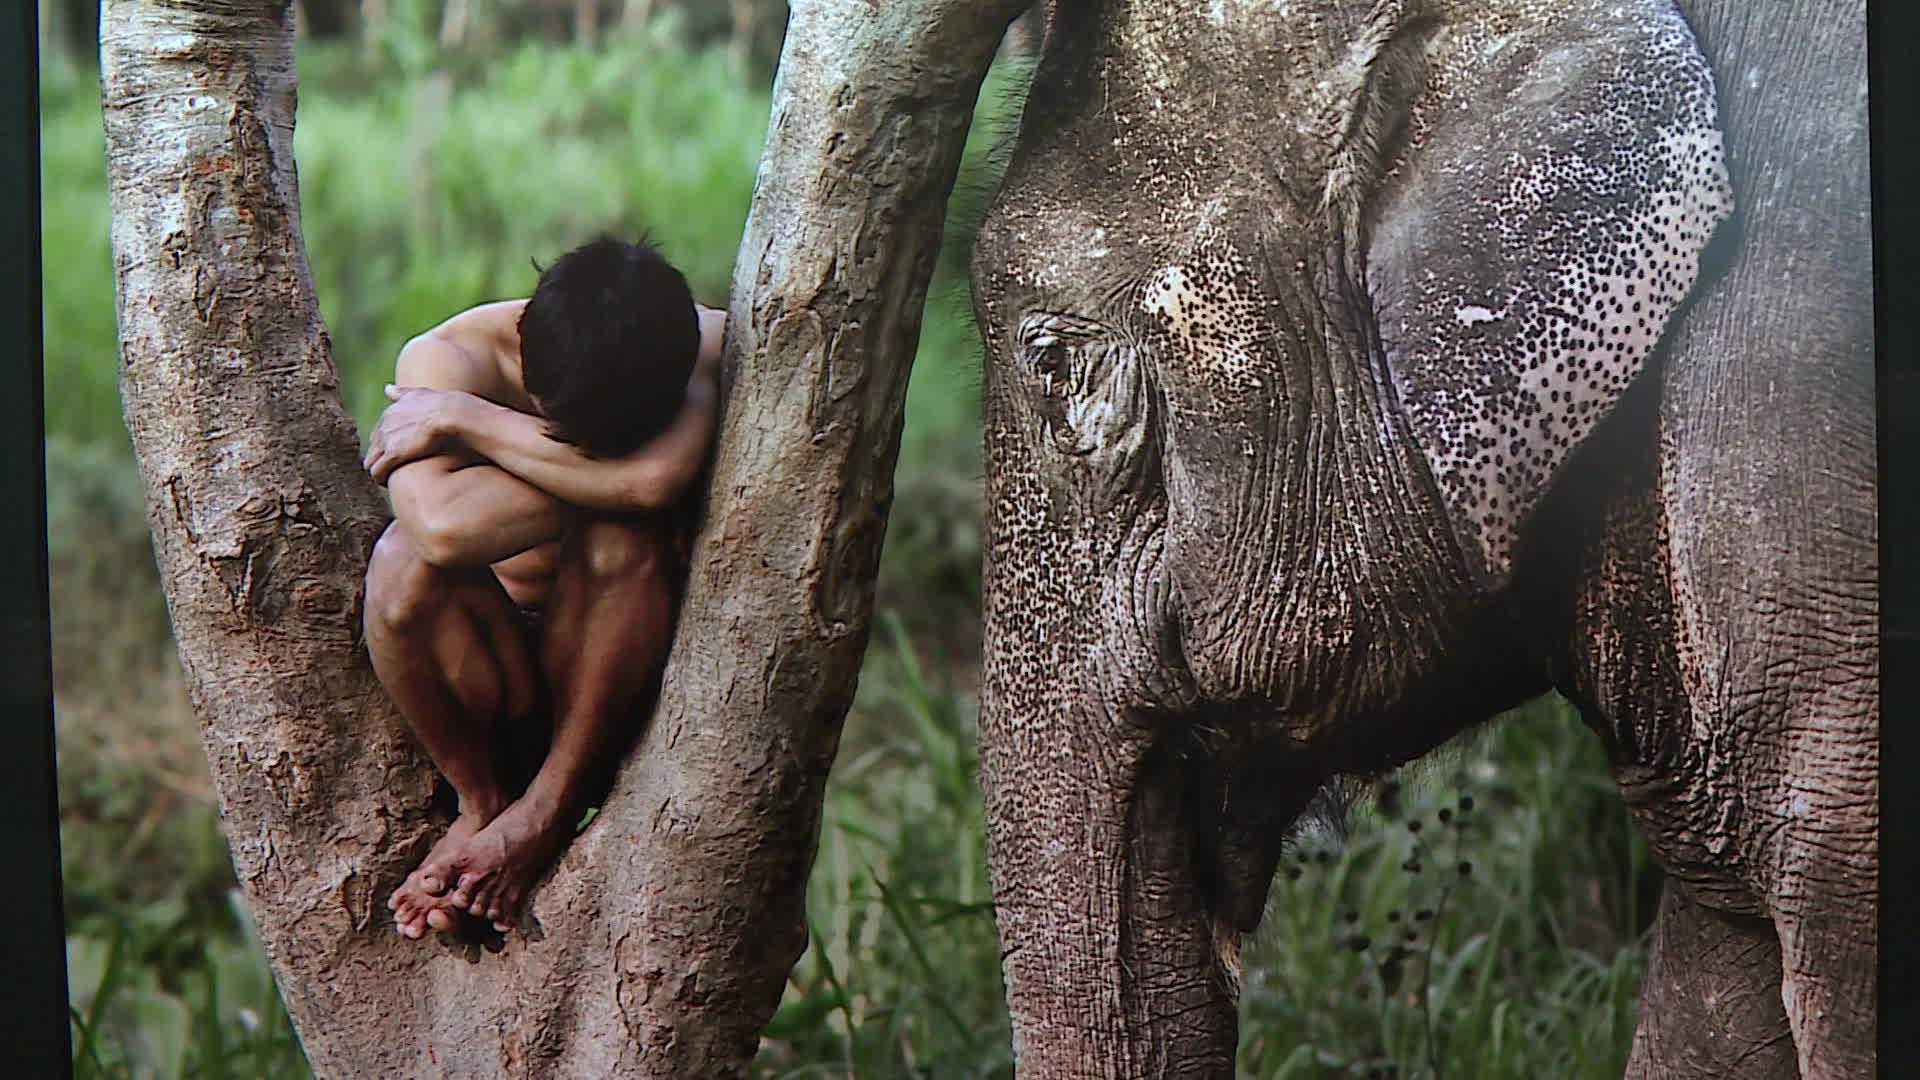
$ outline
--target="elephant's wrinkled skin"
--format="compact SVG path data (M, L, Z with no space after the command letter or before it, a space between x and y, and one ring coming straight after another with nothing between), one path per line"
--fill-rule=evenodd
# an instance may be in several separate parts
M1668 873L1632 1076L1863 1077L1874 1065L1878 665L1864 24L1858 5L1606 0L1059 0L1008 172L976 242L974 290L988 356L987 668L980 730L994 888L1022 1077L1231 1075L1238 939L1258 919L1286 828L1330 776L1389 768L1549 688L1573 700L1610 749L1619 785Z

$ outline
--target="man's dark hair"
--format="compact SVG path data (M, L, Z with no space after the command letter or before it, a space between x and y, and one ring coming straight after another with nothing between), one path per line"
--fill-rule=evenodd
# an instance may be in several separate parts
M547 419L549 435L595 458L624 457L666 429L680 410L701 342L697 309L685 278L645 239L632 243L602 236L564 254L544 269L519 321L524 384Z

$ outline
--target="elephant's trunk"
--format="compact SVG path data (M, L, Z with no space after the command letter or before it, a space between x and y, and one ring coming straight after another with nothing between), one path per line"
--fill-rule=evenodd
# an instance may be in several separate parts
M1058 680L1036 684L1030 644L1014 657L1004 642L991 642L981 718L982 774L987 807L992 881L1019 1075L1025 1080L1071 1077L1231 1077L1236 1039L1235 968L1232 932L1218 934L1198 886L1179 768L1157 768L1142 727L1127 717L1091 714Z
M1218 915L1207 806L1217 817L1221 799L1197 761L1190 720L1191 686L1178 656L1178 621L1164 566L1164 506L1130 499L1092 522L1061 519L1058 510L1074 501L1077 482L1050 491L1036 465L1043 446L1018 435L1026 420L997 392L989 394L988 493L984 660L979 739L991 875L1019 1076L1024 1080L1094 1077L1232 1077L1236 1042L1236 936Z

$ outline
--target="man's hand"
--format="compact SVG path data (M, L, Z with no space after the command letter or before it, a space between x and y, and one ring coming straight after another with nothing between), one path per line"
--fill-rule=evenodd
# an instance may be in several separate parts
M364 465L376 483L385 484L393 471L403 465L429 457L444 454L471 456L471 451L460 442L457 411L474 400L473 396L461 392L389 385L384 389L391 403L383 412L370 436Z

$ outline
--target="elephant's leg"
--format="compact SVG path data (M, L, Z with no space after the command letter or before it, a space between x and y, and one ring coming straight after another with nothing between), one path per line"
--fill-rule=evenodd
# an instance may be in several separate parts
M1718 815L1693 819L1713 856L1716 838L1724 844L1713 867L1732 874L1774 924L1780 945L1781 999L1793 1034L1800 1074L1810 1080L1874 1075L1876 1056L1878 764L1877 665L1872 604L1807 570L1798 576L1749 574L1720 585L1734 600L1707 610L1683 606L1694 641L1690 691L1709 734L1701 758L1719 760ZM1823 537L1829 551L1845 550L1839 537ZM1741 611L1769 613L1766 619L1738 618Z
M1878 550L1871 266L1855 254L1871 243L1863 8L1856 4L1801 4L1812 33L1781 34L1746 4L1683 3L1722 79L1738 71L1771 73L1722 100L1737 205L1744 207L1738 251L1670 335L1662 381L1660 489L1671 539L1668 562L1692 702L1735 741L1737 836L1744 882L1773 918L1782 948L1782 994L1805 1077L1874 1076L1877 951Z
M1876 989L1877 807L1878 752L1871 728L1860 725L1830 725L1790 740L1787 777L1778 806L1787 819L1780 844L1781 873L1772 890L1771 905L1782 948L1784 1005L1798 1046L1801 1074L1809 1080L1873 1075L1875 1058L1877 1009ZM1863 716L1863 710L1845 709L1841 715Z
M1664 888L1642 995L1641 1015L1626 1073L1627 1080L1676 1080L1735 1077L1741 1080L1788 1080L1796 1076L1795 1049L1780 996L1781 946L1766 919L1726 915L1703 905L1683 886L1670 879Z
M1875 942L1859 932L1862 916L1823 909L1779 915L1777 921L1783 956L1782 996L1799 1052L1800 1073L1807 1080L1835 1080L1873 1075L1876 1039Z
M1156 1077L1226 1080L1235 1074L1237 939L1210 908L1196 867L1195 834L1184 779L1164 762L1142 761L1135 747L1096 744L1065 710L1054 713L1009 709L1018 692L1033 698L1038 679L1022 679L1012 691L990 674L980 716L981 780L987 816L989 865L1019 1077L1023 1080L1141 1080ZM995 649L993 673L1007 654Z
M1686 660L1677 647L1675 604L1663 568L1665 527L1653 491L1656 468L1648 398L1632 398L1569 470L1569 484L1547 508L1557 515L1542 579L1527 595L1537 598L1542 637L1561 625L1573 629L1570 646L1558 664L1565 692L1608 748L1616 782L1633 818L1667 874L1641 998L1641 1015L1625 1075L1632 1080L1679 1078L1791 1078L1797 1075L1795 1046L1781 996L1782 951L1765 900L1768 891L1742 872L1738 807L1763 801L1736 766L1737 759L1770 760L1759 732L1738 734L1724 718L1708 722L1690 697Z

